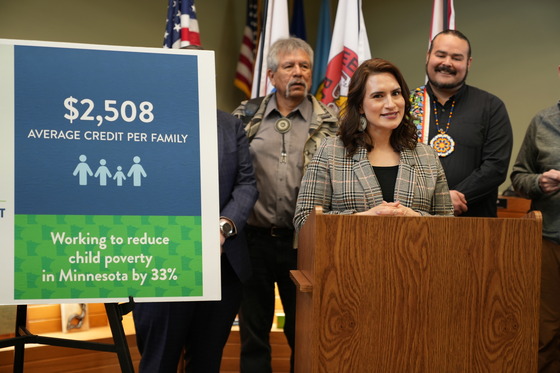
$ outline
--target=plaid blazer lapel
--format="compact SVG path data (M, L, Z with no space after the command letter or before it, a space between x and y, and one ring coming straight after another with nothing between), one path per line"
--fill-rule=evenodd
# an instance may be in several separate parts
M401 158L395 188L395 199L402 203L401 204L412 207L414 195L414 188L416 184L417 174L415 166L416 166L416 160L412 155L411 151L407 150L401 152Z
M364 191L366 197L368 208L372 208L382 203L383 199L382 192L378 181L374 173L371 165L367 157L367 153L365 149L362 149L353 156L354 163L353 166L353 172L357 177L360 184Z

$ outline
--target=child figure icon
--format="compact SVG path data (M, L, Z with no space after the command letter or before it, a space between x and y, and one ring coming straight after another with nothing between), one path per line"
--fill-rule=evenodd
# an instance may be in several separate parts
M117 184L117 186L121 186L123 185L123 181L126 180L126 176L125 175L122 171L122 167L120 166L117 167L117 172L114 174L113 179L116 180Z

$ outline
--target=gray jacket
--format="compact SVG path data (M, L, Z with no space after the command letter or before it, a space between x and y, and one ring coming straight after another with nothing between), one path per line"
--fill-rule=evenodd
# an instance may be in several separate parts
M337 118L324 104L319 101L311 94L306 97L311 101L313 109L309 132L309 136L305 144L303 153L304 161L304 170L305 170L319 146L322 139L331 136L335 136L338 130ZM251 100L243 101L237 109L232 114L241 119L246 123L245 130L250 142L258 131L267 105L274 93L266 96L255 111L251 110L247 110L247 105ZM253 111L255 114L247 113L247 111Z

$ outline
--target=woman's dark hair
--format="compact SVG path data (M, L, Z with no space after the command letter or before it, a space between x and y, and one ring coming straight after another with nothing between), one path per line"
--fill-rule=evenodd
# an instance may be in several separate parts
M405 103L404 114L401 122L398 127L393 130L390 139L390 144L397 153L405 149L413 149L416 147L418 135L410 114L411 104L409 98L409 90L405 80L398 68L390 62L379 58L374 58L363 62L354 73L350 82L347 100L340 113L340 127L338 133L342 141L350 156L354 155L359 147L365 147L368 152L372 149L374 145L367 131L360 131L360 110L362 107L366 91L366 85L369 77L376 74L387 73L393 75L399 84Z

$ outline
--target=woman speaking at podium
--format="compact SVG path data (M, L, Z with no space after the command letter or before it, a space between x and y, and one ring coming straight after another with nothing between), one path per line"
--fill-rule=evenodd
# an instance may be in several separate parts
M440 215L453 216L453 208L444 172L437 155L431 147L417 141L418 136L410 114L409 89L399 69L389 61L376 58L362 63L351 78L346 104L341 111L338 136L324 139L303 177L295 211L294 224L296 229L300 230L314 206L322 206L324 214L394 215L401 216Z

